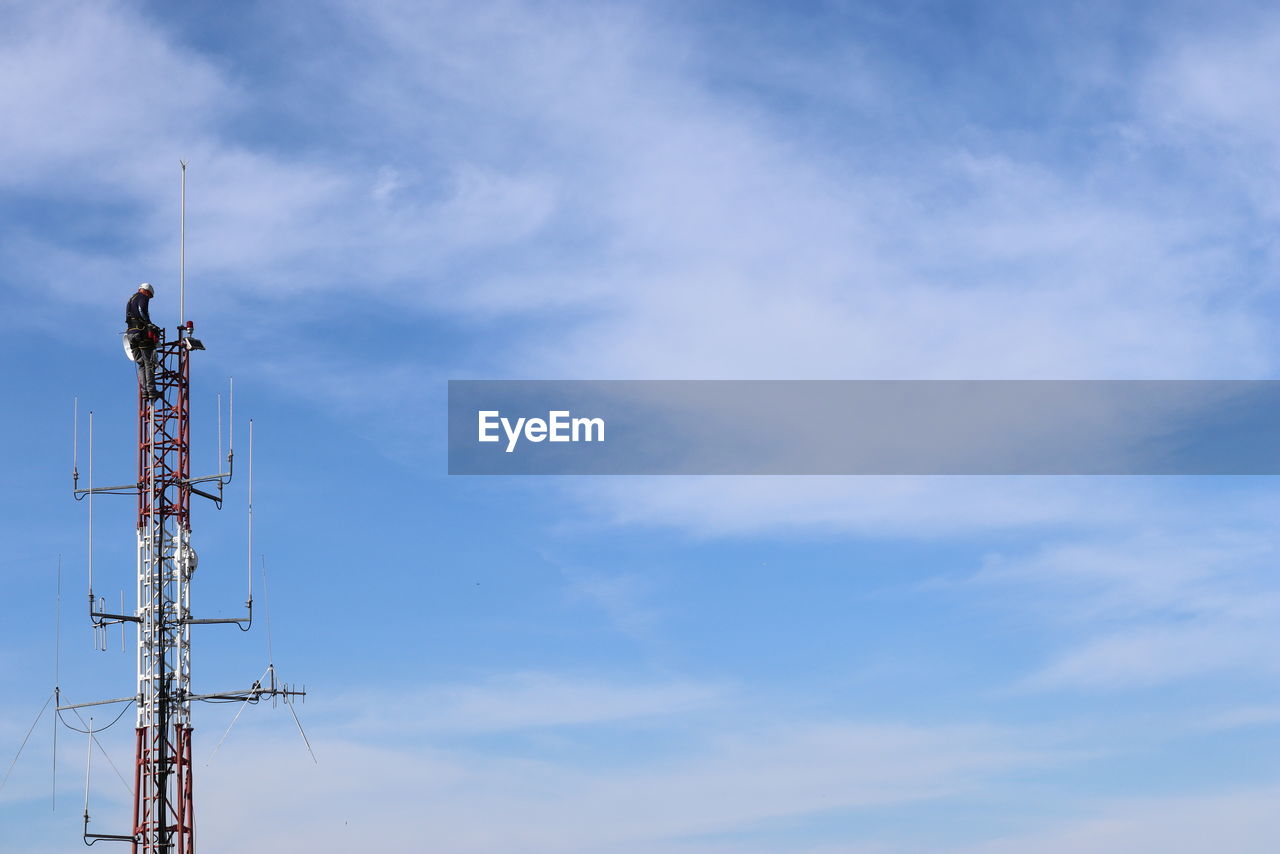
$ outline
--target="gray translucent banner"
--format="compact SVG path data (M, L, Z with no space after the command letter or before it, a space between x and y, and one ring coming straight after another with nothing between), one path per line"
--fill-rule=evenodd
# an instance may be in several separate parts
M454 474L868 474L1201 475L1280 474L1280 381L449 381L449 473Z

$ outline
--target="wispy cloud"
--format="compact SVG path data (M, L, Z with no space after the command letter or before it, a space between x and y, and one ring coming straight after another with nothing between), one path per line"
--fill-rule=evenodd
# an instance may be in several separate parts
M346 709L355 719L346 726L348 732L381 733L433 733L449 735L512 732L561 727L579 727L603 724L637 724L704 711L717 705L726 694L723 687L686 681L671 681L650 683L616 682L538 672L524 672L488 678L479 683L440 684L392 699L362 692L334 701L333 706Z
M958 727L934 729L835 722L722 731L688 746L680 756L666 755L589 770L555 758L532 760L438 749L377 749L315 733L325 758L317 768L305 768L277 745L255 741L240 746L292 781L285 791L262 777L247 781L232 773L233 763L205 775L201 791L225 819L205 833L210 844L270 846L277 843L325 851L351 844L412 845L428 828L435 845L457 852L508 851L513 845L535 852L664 850L667 845L701 850L700 844L677 845L681 837L746 829L774 819L937 799L968 791L1030 762L1043 762L1047 755L993 730ZM342 803L344 792L353 793L380 779L380 798L317 815L314 803ZM272 789L273 816L261 815L259 784Z
M566 568L564 571L568 580L568 595L573 599L587 603L601 610L619 631L634 638L641 639L648 638L661 619L662 613L649 596L648 583L645 579L635 574L611 574L593 571L571 570Z
M1064 647L1041 671L1029 677L1028 687L1133 689L1204 676L1273 671L1278 650L1271 628L1280 613L1280 600L1271 577L1275 561L1273 528L1219 527L1207 519L1199 526L1175 532L1157 527L1131 537L1049 545L1024 559L992 557L974 579L986 589L1002 590L1011 606L1033 610L1062 636Z
M1277 355L1268 303L1275 280L1275 59L1280 21L1263 13L1239 27L1189 25L1186 16L1151 17L1133 42L1055 47L1048 70L1073 99L1026 119L998 102L973 113L915 53L894 59L865 32L851 31L811 51L785 48L770 28L752 52L717 49L723 31L660 5L327 3L303 20L289 9L260 12L262 45L328 25L323 52L268 51L269 76L166 24L161 7L60 2L7 6L0 46L0 185L13 208L0 249L7 301L48 341L68 340L79 316L116 323L123 284L153 278L171 312L176 252L176 158L191 160L188 265L193 312L223 333L227 367L251 364L277 385L325 404L327 415L357 420L377 394L398 400L412 448L432 399L421 388L452 373L538 377L677 378L1251 378L1273 374ZM765 823L952 798L1020 769L1048 770L1058 757L1052 739L960 723L928 727L762 713L723 684L691 679L578 678L540 670L421 688L398 714L322 723L319 767L275 737L238 739L198 783L220 821L200 831L209 844L237 850L437 847L447 851L622 852L752 850L705 836L754 829ZM990 607L1036 613L1036 637L1053 648L1022 687L1096 692L1275 669L1274 501L1254 487L1196 489L1156 482L768 478L573 483L561 496L602 524L713 538L851 537L970 543L993 532L1051 533L1053 545L1008 549L958 595L990 597ZM971 851L1265 851L1275 848L1274 791L1128 803L1076 822ZM643 632L661 606L620 573L571 577L571 589L627 631ZM485 347L405 350L376 362L380 388L367 380L380 319L431 330L484 327ZM657 731L681 747L614 757L554 748L618 729ZM535 760L471 743L548 736ZM879 846L850 826L837 850L911 850L911 844ZM362 311L361 343L334 345L353 324L353 305ZM360 734L412 734L394 748ZM245 776L234 756L274 771ZM998 93L1019 82L1005 67Z
M1195 854L1230 851L1240 854L1260 854L1273 850L1280 835L1280 814L1273 808L1278 793L1275 789L1262 788L1222 794L1161 799L1134 800L1099 811L1095 816L1064 824L1047 831L961 849L966 854L1012 854L1034 850L1038 854L1064 854L1086 851L1102 854L1126 854L1137 851L1162 851Z
M899 138L905 160L897 166L851 162L817 140L796 135L785 117L754 110L713 85L689 35L642 9L538 13L518 3L485 14L467 6L337 5L335 15L386 50L323 78L357 123L378 129L377 142L314 145L291 157L232 137L220 115L267 113L279 91L246 89L197 52L179 55L163 30L127 7L27 13L18 22L31 38L6 60L34 85L8 89L10 111L102 146L74 157L32 133L12 135L7 157L17 174L43 174L56 192L98 188L148 211L146 230L130 229L140 249L118 269L170 263L169 175L154 166L177 149L193 159L190 273L208 284L200 305L220 314L243 292L282 298L318 290L353 289L412 311L524 313L546 307L580 306L507 348L510 368L558 376L671 377L1152 376L1258 375L1272 355L1249 304L1219 287L1240 253L1210 211L1172 205L1157 175L1099 171L1083 180L1009 149L999 134L971 134L948 150L931 139ZM897 99L909 94L888 70L861 59L862 88ZM46 253L92 264L92 251L53 243ZM51 165L82 161L75 173L50 174ZM852 144L875 131L850 124ZM100 298L96 289L64 298Z
M1219 729L1223 730L1261 726L1268 727L1280 723L1280 704L1273 705L1258 705L1238 707L1215 715L1203 725L1208 729Z

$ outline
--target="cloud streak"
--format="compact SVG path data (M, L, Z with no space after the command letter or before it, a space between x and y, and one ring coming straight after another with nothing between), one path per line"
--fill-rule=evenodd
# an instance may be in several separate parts
M778 819L946 798L1045 757L1044 753L1009 745L1000 734L980 728L953 727L937 729L831 722L723 732L690 745L681 755L668 755L592 769L561 758L525 759L464 751L414 748L381 749L320 734L315 739L324 759L318 769L306 770L277 746L255 740L239 748L293 780L286 791L266 779L246 781L228 773L238 757L205 776L201 788L224 819L205 835L212 845L304 846L316 851L339 850L357 838L374 845L411 845L428 827L436 844L461 853L509 850L512 845L538 852L663 850L683 838L751 828ZM314 803L342 803L345 791L353 796L376 778L383 795L375 804L356 796L358 808L315 814ZM270 788L274 815L265 817L257 807L265 793L258 786Z
M0 46L0 160L6 219L2 300L50 341L71 341L80 322L115 323L122 283L161 278L176 267L176 158L191 160L188 263L193 313L221 334L223 367L263 370L270 382L356 424L380 400L396 400L395 450L411 469L434 403L424 384L449 375L578 378L1256 378L1274 373L1274 52L1280 21L1263 14L1243 31L1191 25L1179 15L1146 23L1124 63L1079 64L1092 45L1068 44L1026 75L1077 106L1037 93L1030 117L999 97L980 105L955 90L984 58L882 48L870 14L809 51L793 49L770 27L753 50L716 50L720 27L662 6L329 2L302 21L288 11L261 12L256 44L292 44L320 32L333 40L253 60L175 26L168 10L123 3L9 5ZM981 796L1021 771L1048 780L1062 758L1052 737L972 724L886 725L843 714L750 713L741 681L569 677L550 668L418 689L405 715L325 721L316 733L322 765L252 730L201 776L206 844L240 850L437 847L458 852L806 850L798 840L773 848L731 836L833 821L839 840L809 850L912 851L912 842L869 839L854 817ZM1038 615L1031 639L1049 643L1013 698L1130 692L1194 682L1275 672L1274 502L1259 489L1142 482L767 478L572 483L554 497L601 526L709 541L808 540L974 544L994 534L1023 537L955 588L964 603ZM1077 821L952 849L977 854L1005 851L1272 850L1274 792L1220 786L1216 793L1102 808ZM598 604L624 632L662 632L660 595L638 604L627 577L594 570L569 577L569 595ZM593 748L592 737L619 733L618 756ZM448 334L489 346L421 347ZM998 94L1030 85L1005 68Z

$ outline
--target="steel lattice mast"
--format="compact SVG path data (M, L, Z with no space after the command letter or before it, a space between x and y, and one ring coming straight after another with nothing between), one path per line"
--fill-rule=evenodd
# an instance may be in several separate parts
M137 481L133 484L94 488L91 462L89 488L78 488L79 472L73 464L73 495L90 500L89 613L95 628L132 623L136 629L136 695L91 703L58 705L58 711L117 703L136 702L136 745L134 769L134 801L131 833L90 833L87 794L84 821L84 842L115 841L131 843L133 854L193 854L195 849L191 702L203 700L256 702L266 697L282 698L287 704L306 693L277 682L273 663L249 689L200 694L192 691L191 626L202 624L235 624L246 630L252 623L252 566L248 567L249 585L245 617L196 619L191 612L191 581L198 561L191 543L191 499L199 495L221 507L224 486L232 480L234 452L228 447L226 473L191 477L190 358L205 345L193 336L194 324L185 318L170 341L162 329L154 357L155 386L160 395L153 401L139 383L137 410ZM104 600L94 595L92 560L92 498L96 494L136 494L136 607L133 613L106 613ZM92 416L90 412L90 455L92 461Z
M190 411L189 407L190 347L184 345L192 327L180 328L178 340L157 346L155 372L160 398L152 402L139 393L138 435L137 596L137 704L134 825L135 851L186 854L194 850L191 750L191 703L190 580L196 564L191 544Z

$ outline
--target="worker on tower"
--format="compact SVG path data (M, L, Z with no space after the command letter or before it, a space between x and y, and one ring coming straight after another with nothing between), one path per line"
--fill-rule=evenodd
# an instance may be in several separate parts
M160 337L160 328L151 322L149 315L149 301L155 293L152 285L144 282L128 300L126 308L126 317L128 345L136 362L140 386L148 400L154 400L160 397L154 383L154 371L155 349Z

